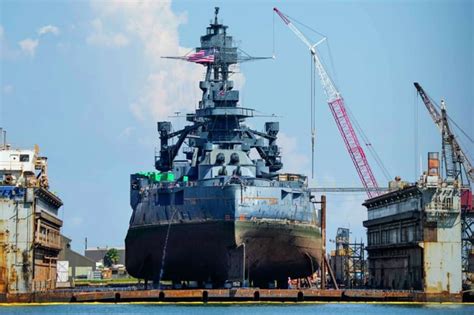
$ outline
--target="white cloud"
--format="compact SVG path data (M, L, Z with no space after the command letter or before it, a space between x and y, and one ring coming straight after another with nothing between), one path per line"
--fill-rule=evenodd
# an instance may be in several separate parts
M130 126L129 126L125 128L120 132L119 137L119 139L127 138L131 135L135 128Z
M35 40L28 38L23 40L18 43L22 51L28 55L32 57L35 55L36 48L38 47L39 41L40 40Z
M363 225L363 221L367 219L367 211L365 207L361 205L366 197L364 194L328 194L327 199L327 230L328 238L334 240L336 232L338 227L343 227L351 229L351 236L350 234L351 241L358 241L362 240L365 241L366 235L366 231Z
M46 25L38 29L38 31L37 31L40 36L43 35L50 33L54 35L58 35L60 31L59 32L59 28L53 25Z
M14 85L9 84L5 84L7 85L4 85L2 89L4 94L11 94L9 93L13 92L14 87L12 86Z
M75 216L68 220L68 221L71 225L71 226L75 227L80 226L82 225L84 221L83 217Z
M103 28L110 28L113 24L118 31L125 31L127 36L143 46L143 55L150 71L138 97L130 106L131 113L139 120L165 120L176 111L185 112L193 111L201 93L198 87L198 81L202 78L204 71L203 66L174 60L161 59L162 56L182 56L192 49L188 47L184 47L179 44L179 27L187 22L187 17L185 13L174 13L171 7L171 1L147 1L133 2L111 1L105 2L92 2L93 7L97 13L98 17L103 24ZM203 21L202 29L204 33L207 20ZM191 44L198 46L198 38ZM243 82L243 77L238 81Z
M129 41L125 35L121 33L108 32L104 30L103 24L101 19L94 19L91 23L94 32L88 36L86 40L88 44L100 46L111 47L122 47L128 45Z
M70 50L71 46L71 44L67 42L60 42L56 44L57 49L62 52L66 52Z
M305 155L300 153L298 149L299 147L298 141L296 137L292 137L281 131L278 136L277 144L281 147L282 155L282 162L284 166L283 168L286 172L295 173L308 174L308 168L310 165L310 159Z

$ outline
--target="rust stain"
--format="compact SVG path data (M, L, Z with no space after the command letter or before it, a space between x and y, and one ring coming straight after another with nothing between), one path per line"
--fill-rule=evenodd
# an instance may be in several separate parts
M6 293L7 291L8 281L7 277L6 258L5 248L6 244L6 233L4 232L0 232L0 293ZM1 224L0 224L1 227L3 225Z
M273 197L257 197L247 196L242 199L247 200L266 200L271 205L277 204L278 203L278 199Z
M360 301L385 301L454 302L460 302L463 297L459 294L450 294L446 292L432 294L419 292L405 291L363 290L334 290L304 289L300 290L292 289L288 290L274 289L242 288L235 289L214 289L204 290L200 289L182 290L147 290L131 291L127 290L94 292L71 292L51 291L37 292L33 294L9 294L6 302L95 302L128 300L133 301L149 301L154 300L178 302L183 301L254 301L258 300L265 301L291 301L295 302L304 300L311 301Z

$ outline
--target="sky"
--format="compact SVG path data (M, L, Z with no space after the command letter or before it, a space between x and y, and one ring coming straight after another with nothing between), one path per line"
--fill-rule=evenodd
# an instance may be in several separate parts
M234 79L241 92L240 105L257 109L261 116L277 115L280 125L279 145L283 148L284 171L311 174L310 121L310 57L307 49L271 10L275 5L283 12L327 37L328 41L318 47L325 64L351 111L393 178L397 175L410 182L415 181L426 164L427 151L440 151L441 143L439 133L414 90L413 82L418 81L435 101L445 99L450 117L474 139L474 5L472 1L121 1L18 1L2 0L0 5L0 126L8 130L8 142L18 148L30 148L38 143L41 154L48 157L51 189L65 201L59 216L64 220L63 234L73 239L72 247L82 252L86 236L89 246L123 246L131 210L129 203L129 174L153 168L155 149L159 146L156 124L157 120L172 120L175 128L184 127L184 120L170 117L176 112L192 112L200 97L198 82L204 74L203 66L160 58L183 55L199 45L199 39L213 15L214 7L221 6L220 17L243 50L253 56L275 56L275 60L267 60L242 64ZM315 173L309 184L322 187L362 187L328 107L319 81L316 85L316 128ZM365 193L336 194L328 193L328 239L333 241L337 227L350 227L352 240L366 239L362 222L367 216L363 203ZM386 186L388 181L369 154L369 159L380 186ZM253 128L262 129L265 121L275 118L259 117L248 122ZM314 43L322 36L296 23ZM474 145L464 138L465 150L473 158Z

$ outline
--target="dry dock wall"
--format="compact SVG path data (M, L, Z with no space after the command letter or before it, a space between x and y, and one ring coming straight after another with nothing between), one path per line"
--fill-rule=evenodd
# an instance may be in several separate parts
M423 249L424 291L428 293L435 293L442 292L457 293L462 290L461 263L461 243L459 239L461 234L461 229L460 216L457 216L452 226L431 228L430 236L435 233L436 239L426 239L421 245Z
M395 291L373 290L324 290L312 289L294 290L247 288L223 289L212 289L206 290L198 289L176 290L121 290L117 288L106 291L86 292L62 291L58 290L33 294L16 294L0 295L0 303L66 303L71 302L75 303L88 302L167 302L247 302L270 301L278 302L345 301L386 302L461 302L463 297L459 294L429 294L419 291Z
M364 204L368 209L368 220L363 223L367 228L368 244L369 283L373 288L403 290L409 289L422 290L428 294L458 294L462 291L460 199L457 188L451 187L429 187L413 185L367 200Z
M61 204L60 200L47 190L34 188L20 188L12 186L0 186L0 293L26 293L45 290L54 289L56 282L56 267L58 254L61 248L59 232L62 222L56 215Z

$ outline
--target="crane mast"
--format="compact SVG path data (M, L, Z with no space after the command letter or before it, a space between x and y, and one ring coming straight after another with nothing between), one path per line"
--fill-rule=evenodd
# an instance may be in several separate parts
M326 95L328 104L341 134L347 150L353 162L359 177L364 187L369 198L377 197L380 194L377 182L370 166L368 162L364 151L360 144L351 122L342 97L336 87L323 65L316 49L317 45L324 41L325 38L313 45L303 34L290 20L289 18L276 8L274 8L274 12L277 13L282 20L309 49Z
M474 181L474 169L469 159L460 146L455 136L452 132L449 126L445 103L442 100L441 107L441 114L437 109L421 86L418 82L414 82L414 85L434 122L437 126L442 134L443 142L443 157L445 162L446 176L448 181L456 179L460 173L459 165L463 165L467 176L470 181Z

